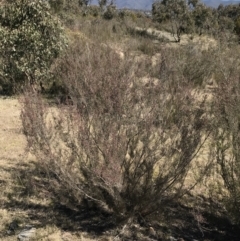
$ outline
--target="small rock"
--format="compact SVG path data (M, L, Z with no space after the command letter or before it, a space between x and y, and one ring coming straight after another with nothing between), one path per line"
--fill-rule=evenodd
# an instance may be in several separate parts
M73 239L73 235L72 237L71 233L67 232L65 232L61 235L63 236L61 237L63 241L72 241Z
M149 230L149 235L153 237L156 237L157 235L157 234L153 227L150 227Z
M30 241L32 237L33 238L34 237L36 232L36 228L35 228L30 225L26 225L25 229L21 231L17 237L17 240L20 241Z
M171 236L169 237L169 241L177 241L177 239Z

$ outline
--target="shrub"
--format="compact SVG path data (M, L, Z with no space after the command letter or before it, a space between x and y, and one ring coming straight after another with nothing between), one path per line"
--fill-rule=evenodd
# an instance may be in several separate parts
M48 176L50 185L56 197L61 201L63 197L68 199L77 206L85 199L112 212L118 220L127 220L139 215L143 217L153 212L165 203L183 194L183 183L192 161L203 144L202 134L206 129L204 113L204 101L196 101L191 83L174 72L174 62L167 67L168 73L165 78L154 81L150 79L142 81L133 75L138 71L137 65L129 59L121 60L115 52L103 46L78 42L71 47L66 55L59 60L56 71L61 79L66 83L72 103L68 106L59 106L52 108L37 95L26 94L23 100L22 120L29 148L37 157L39 167L44 169Z
M49 3L51 7L55 12L60 13L58 12L62 11L63 8L65 4L65 1L63 0L49 0Z
M110 20L117 16L117 14L115 6L110 5L108 6L107 7L107 8L103 15L103 18L107 20Z
M216 155L216 159L221 169L221 174L228 193L224 195L225 204L230 216L236 223L240 223L240 165L240 114L240 92L239 75L240 61L238 52L236 47L227 49L221 56L221 58L218 64L219 69L218 78L218 88L216 89L214 106L215 114L215 134L214 139Z
M98 17L101 13L101 8L97 6L93 6L95 5L91 6L88 6L86 11L86 15L89 15L94 17Z
M236 19L238 20L235 21L235 31L239 38L240 34L240 17Z

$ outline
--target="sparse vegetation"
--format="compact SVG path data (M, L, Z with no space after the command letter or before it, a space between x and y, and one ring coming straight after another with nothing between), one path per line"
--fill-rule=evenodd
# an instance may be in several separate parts
M182 187L191 162L200 150L206 138L200 138L203 132L208 136L207 119L203 116L205 107L205 99L195 102L193 90L194 81L173 74L170 78L168 74L176 68L174 62L158 73L162 75L165 70L166 76L156 82L150 78L143 83L136 79L135 73L138 69L134 62L127 59L122 60L113 50L103 47L82 43L78 41L70 48L68 53L59 61L56 71L64 82L72 102L61 114L57 108L56 113L50 112L49 123L47 117L50 106L45 105L36 96L26 95L22 116L24 132L28 138L29 146L50 175L54 177L52 188L61 199L63 188L67 191L69 197L79 206L85 197L91 202L106 207L114 212L117 218L132 219L138 215L144 217L158 209L163 203L181 196L183 192Z
M221 173L225 186L230 193L224 195L224 200L226 204L226 207L234 221L238 223L240 222L239 217L239 197L240 193L239 176L239 126L239 65L239 56L235 52L237 47L235 47L225 52L225 55L218 64L219 72L221 76L218 81L218 88L215 94L215 103L214 107L215 111L216 123L214 139L216 154L216 159L221 169Z
M27 222L33 222L37 229L37 239L51 240L50 236L56 234L57 240L64 239L62 235L69 235L71 240L178 240L239 240L240 193L239 176L239 76L239 6L221 6L217 9L212 9L194 0L186 1L166 0L153 3L152 17L143 13L126 10L118 11L111 1L99 1L99 6L88 6L88 1L68 1L54 0L46 1L5 1L0 7L1 14L0 23L1 51L5 53L11 51L11 55L1 55L1 93L7 93L4 83L13 84L9 87L12 91L17 88L22 90L19 100L21 107L14 102L14 122L2 123L3 128L0 132L2 136L16 124L19 131L6 137L14 142L16 152L5 143L1 146L0 166L1 216L0 240L10 240ZM24 83L41 82L42 91L33 90ZM11 120L10 109L6 99L2 110ZM21 108L21 125L15 123ZM16 231L9 228L17 222ZM17 209L22 211L12 217Z

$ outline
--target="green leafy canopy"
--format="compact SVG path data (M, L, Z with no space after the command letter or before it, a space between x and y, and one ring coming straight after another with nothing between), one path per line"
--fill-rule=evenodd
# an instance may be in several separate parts
M1 62L1 74L4 76L16 82L23 82L28 81L32 83L41 79L47 76L52 62L60 53L67 44L66 38L64 36L63 28L57 17L52 15L50 7L47 1L37 0L18 0L11 3L7 3L1 6L0 11L0 50L2 55Z

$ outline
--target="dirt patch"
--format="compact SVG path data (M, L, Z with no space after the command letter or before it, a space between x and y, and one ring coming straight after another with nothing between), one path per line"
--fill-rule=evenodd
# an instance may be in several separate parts
M17 99L7 98L0 98L0 154L0 162L4 161L5 162L4 160L10 160L15 159L21 157L24 153L24 149L26 145L26 140L23 134L22 133L22 127L20 117L20 105L18 100Z
M169 44L165 45L171 47L176 47L180 45L195 44L202 50L207 50L213 47L216 47L217 45L217 41L214 39L207 36L190 35L186 34L181 35L181 39L180 43L177 43L176 40L178 38L169 32L161 30L158 30L150 28L146 29L137 27L136 28L135 30L138 32L143 32L147 35L154 38L159 40L163 40Z

